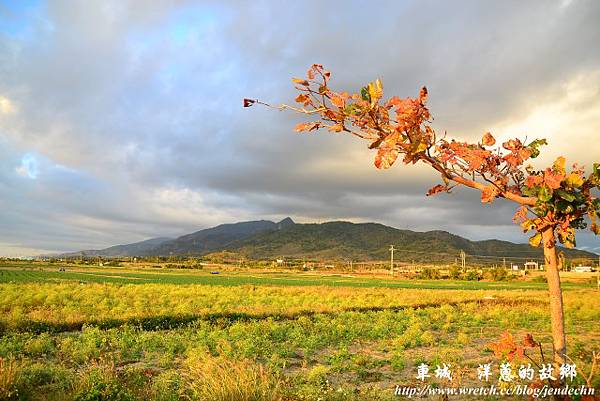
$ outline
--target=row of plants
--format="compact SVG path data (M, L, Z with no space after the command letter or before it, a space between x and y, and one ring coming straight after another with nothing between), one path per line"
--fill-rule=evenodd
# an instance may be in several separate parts
M223 317L246 319L256 317L291 318L305 314L370 309L388 309L442 304L448 299L459 302L480 300L484 295L496 297L500 301L507 298L505 291L470 291L414 289L409 291L383 288L311 287L236 286L230 287L186 285L149 284L141 285L84 284L66 282L54 284L44 283L0 284L0 328L4 331L44 331L44 325L50 331L65 331L78 329L85 324L93 324L107 328L118 326L128 322L143 325L149 330L154 324L159 330L185 324L195 319L216 319ZM534 291L513 291L510 295L511 300L524 300L535 297L543 302L546 298L545 293Z
M269 318L240 321L224 319L213 321L196 321L178 329L151 331L129 325L106 330L86 325L80 332L54 334L10 333L0 337L0 357L5 365L0 382L7 383L6 399L108 400L157 399L257 400L268 399L377 400L388 396L393 383L414 383L414 367L423 361L432 364L444 362L475 367L484 345L507 329L532 331L548 344L546 305L529 302L526 308L472 301L467 303L395 310L350 311L331 314L316 314L281 320ZM574 343L582 344L579 350L573 349L574 355L585 361L598 340L595 327L600 317L597 299L590 293L567 299L567 326ZM224 372L217 370L218 365L233 373L223 380L234 380L219 389ZM248 392L252 388L259 388L265 399ZM523 299L515 293L514 306L523 303Z

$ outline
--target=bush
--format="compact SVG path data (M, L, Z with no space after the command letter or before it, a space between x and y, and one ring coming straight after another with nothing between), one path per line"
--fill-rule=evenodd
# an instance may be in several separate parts
M268 371L261 365L248 360L233 360L223 357L213 357L208 354L200 357L192 357L187 360L183 375L185 391L192 400L213 401L276 401L282 399L282 383L273 372Z
M508 276L507 272L505 269L501 268L495 268L488 271L491 279L495 281L503 281L507 280Z
M420 274L420 278L423 279L439 279L440 277L440 273L438 269L431 268L429 267L425 267Z
M449 277L452 279L460 279L462 271L461 270L458 266L452 266L450 269L449 273Z
M0 358L0 400L7 401L12 400L16 400L18 397L17 384L16 384L19 377L20 370L20 366L14 360L10 359L6 359Z
M134 397L123 384L118 381L117 375L114 366L109 365L105 366L99 365L94 365L90 370L83 374L81 382L79 384L79 391L76 392L74 399L76 401L135 401Z
M68 370L58 365L54 365L50 363L45 363L38 362L24 366L21 371L19 381L18 379L19 388L24 390L43 387L61 391L67 391L72 385L73 374Z
M466 280L471 281L478 281L482 278L479 272L475 270L468 270L466 273L465 278Z

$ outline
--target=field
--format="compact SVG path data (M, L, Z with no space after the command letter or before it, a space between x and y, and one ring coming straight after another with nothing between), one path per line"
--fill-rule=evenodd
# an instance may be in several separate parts
M545 283L532 281L401 280L396 278L338 274L265 273L233 271L216 273L204 272L67 267L62 273L57 266L8 265L0 266L0 399L47 400L345 400L383 400L404 398L393 395L395 386L419 386L415 368L423 362L433 367L446 362L455 368L453 386L477 383L475 368L482 363L499 363L487 345L508 329L517 339L529 332L542 343L546 355L551 353ZM600 295L590 281L564 283L569 354L585 374L589 371L592 352L600 350ZM428 384L443 385L441 381L433 377ZM574 383L584 384L581 373ZM591 383L600 389L598 376Z

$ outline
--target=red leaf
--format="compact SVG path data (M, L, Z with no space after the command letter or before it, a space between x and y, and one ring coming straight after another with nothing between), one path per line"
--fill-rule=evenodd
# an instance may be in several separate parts
M423 86L420 91L419 98L419 102L420 100L421 104L425 104L427 101L428 95L428 91L426 87L424 86Z
M529 332L525 337L523 341L523 346L526 347L530 348L537 347L538 345L538 343L534 340L532 335Z
M428 190L426 196L432 196L437 194L438 193L447 191L448 189L446 186L442 185L436 185Z

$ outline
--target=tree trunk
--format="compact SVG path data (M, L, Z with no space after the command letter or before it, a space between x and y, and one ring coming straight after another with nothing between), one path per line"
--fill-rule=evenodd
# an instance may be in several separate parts
M542 232L546 273L550 299L550 308L553 344L553 360L556 365L566 363L566 340L564 322L563 301L560 280L557 253L555 244L554 227L549 227Z

